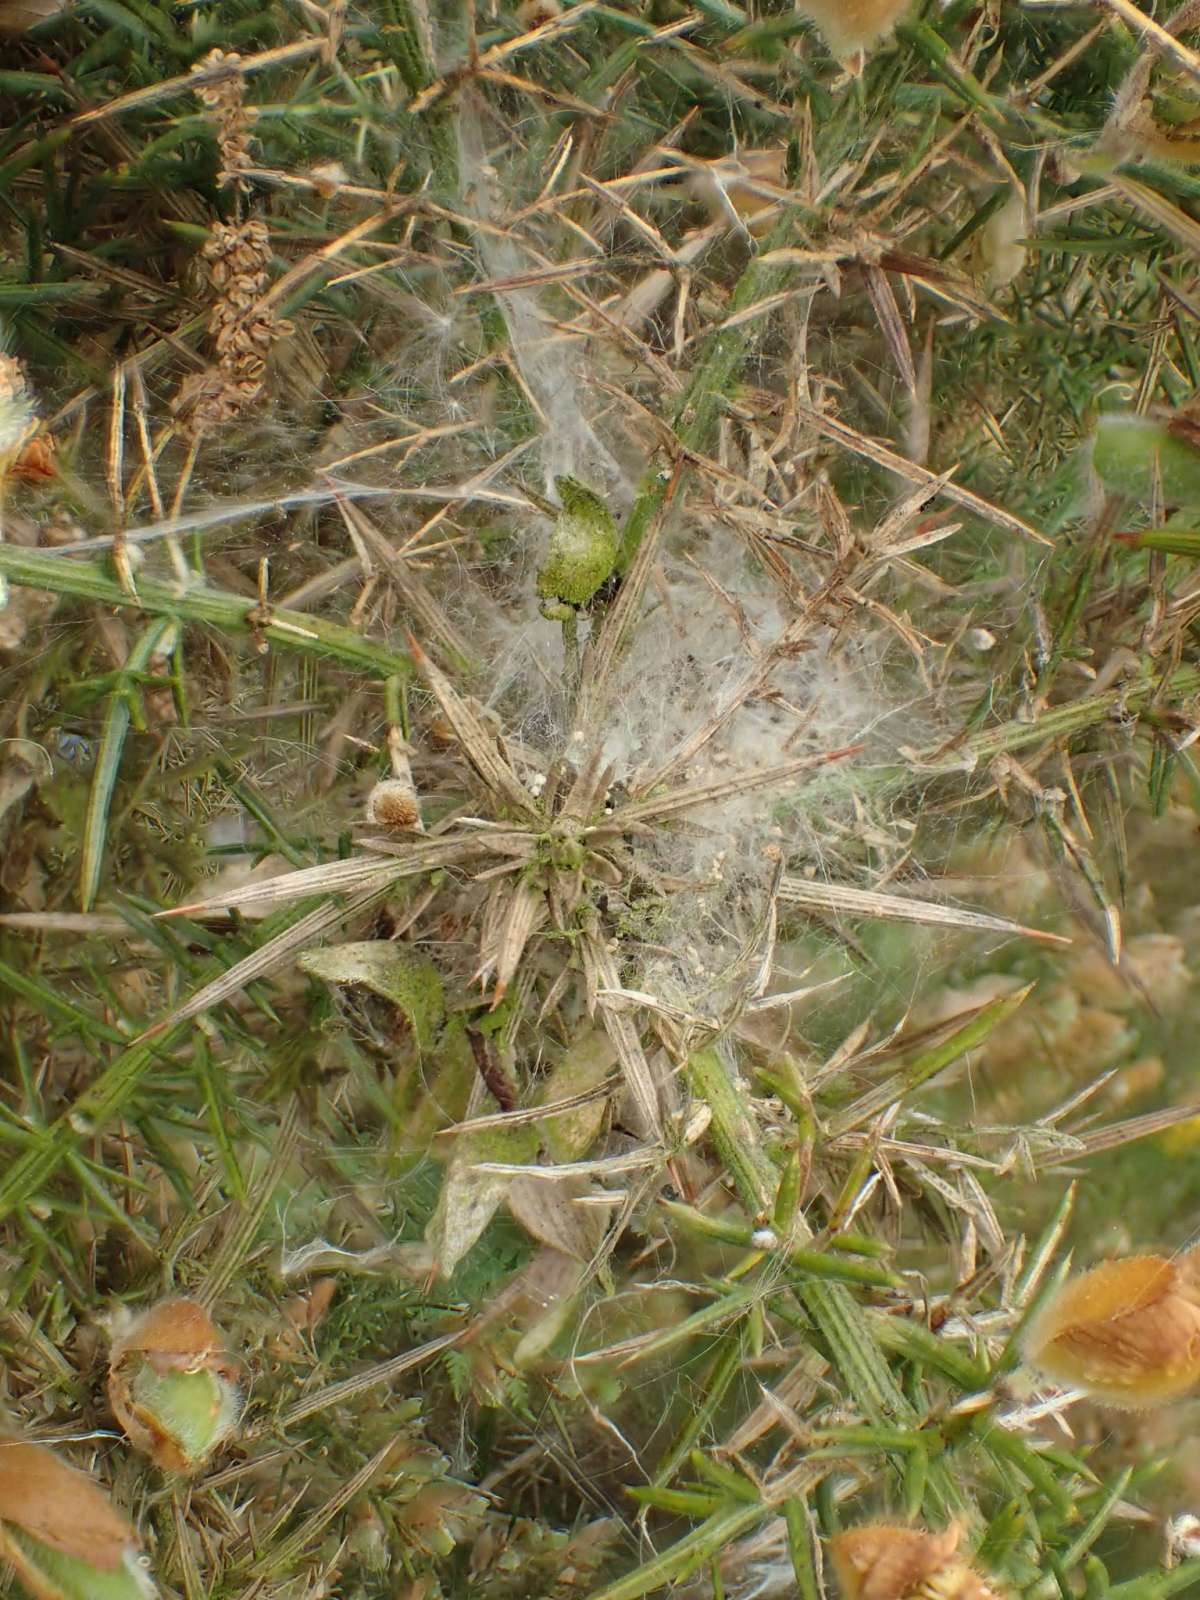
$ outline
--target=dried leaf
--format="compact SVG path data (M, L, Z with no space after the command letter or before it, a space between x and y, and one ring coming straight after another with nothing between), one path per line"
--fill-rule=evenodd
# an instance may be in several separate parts
M433 1250L438 1274L448 1277L482 1234L508 1192L512 1178L506 1173L493 1173L477 1170L481 1161L516 1163L532 1160L538 1149L537 1133L531 1128L522 1126L489 1129L457 1136L454 1153L445 1173L435 1212L426 1230L426 1239Z
M1055 943L1068 944L1072 941L1064 936L1024 926L1004 917L902 896L858 889L849 886L785 877L781 880L779 895L783 900L824 910L840 911L890 920L941 925L1024 936Z
M0 35L17 35L65 9L66 0L0 0Z
M585 1264L592 1260L605 1232L602 1214L596 1208L578 1204L578 1200L591 1191L587 1182L577 1178L549 1184L526 1177L517 1177L511 1180L506 1198L508 1207L514 1217L534 1239Z

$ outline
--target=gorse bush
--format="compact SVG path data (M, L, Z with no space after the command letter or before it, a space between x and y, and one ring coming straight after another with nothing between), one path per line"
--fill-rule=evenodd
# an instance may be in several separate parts
M537 1597L841 1595L843 1600L1160 1600L1200 1576L1189 1396L1200 1385L1194 1029L1197 648L1200 7L961 0L472 5L0 0L0 510L0 863L3 1008L0 1551L15 1581L42 1600Z

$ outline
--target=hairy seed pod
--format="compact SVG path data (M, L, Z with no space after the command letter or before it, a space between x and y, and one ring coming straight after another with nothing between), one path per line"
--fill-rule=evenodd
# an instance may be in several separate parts
M224 1348L224 1340L201 1305L191 1299L181 1298L164 1301L136 1320L124 1335L114 1341L110 1356L108 1390L112 1410L132 1443L165 1470L185 1473L195 1471L234 1430L240 1415L242 1399L238 1383L238 1369Z
M408 747L399 727L391 727L388 736L388 746L392 770L390 777L376 783L367 799L366 812L368 823L394 829L424 831L418 794L413 780Z
M91 1479L42 1446L14 1441L0 1441L0 1560L10 1563L35 1600L147 1600L157 1592L141 1560L139 1538Z
M912 0L796 0L800 13L814 21L834 56L851 70L862 71L863 53L886 39L911 8Z
M1018 189L1012 188L1004 204L988 220L980 232L978 250L985 281L990 292L994 293L1010 285L1025 268L1029 252L1022 240L1030 233L1026 199Z
M937 1535L921 1529L883 1523L867 1523L834 1536L830 1545L831 1559L844 1600L998 1600L998 1590L956 1553L961 1531L955 1524Z
M550 537L545 558L537 573L536 585L544 614L559 617L558 606L577 607L585 605L611 574L617 557L617 532L611 512L600 497L571 477L563 476L555 480L561 506Z
M1030 1366L1053 1380L1082 1389L1099 1401L1137 1410L1180 1397L1200 1383L1200 1286L1194 1254L1173 1260L1149 1255L1108 1261L1068 1281L1033 1319L1023 1338L1023 1353Z

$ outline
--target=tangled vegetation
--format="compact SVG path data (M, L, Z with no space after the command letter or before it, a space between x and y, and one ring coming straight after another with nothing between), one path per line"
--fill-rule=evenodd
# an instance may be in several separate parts
M1187 1400L1200 1377L1192 1256L1200 1098L1194 1081L1200 482L1200 4L1125 0L576 0L278 0L0 0L0 1016L0 1357L0 1568L37 1597L212 1600L639 1600L643 1594L865 1600L1162 1600L1200 1578L1200 1481Z

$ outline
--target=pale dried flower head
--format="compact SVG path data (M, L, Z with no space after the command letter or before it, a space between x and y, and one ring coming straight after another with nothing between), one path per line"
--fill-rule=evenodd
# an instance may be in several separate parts
M1023 1352L1031 1367L1045 1376L1083 1390L1101 1402L1132 1409L1148 1408L1185 1395L1200 1382L1200 1284L1197 1279L1196 1253L1173 1259L1147 1255L1108 1261L1065 1283L1032 1321L1023 1339Z
M373 825L404 830L419 828L421 821L419 801L411 780L393 777L381 780L371 790L366 803L366 820Z
M308 169L308 177L321 197L328 199L333 198L342 187L350 182L350 175L345 166L339 161L331 160L314 165Z

